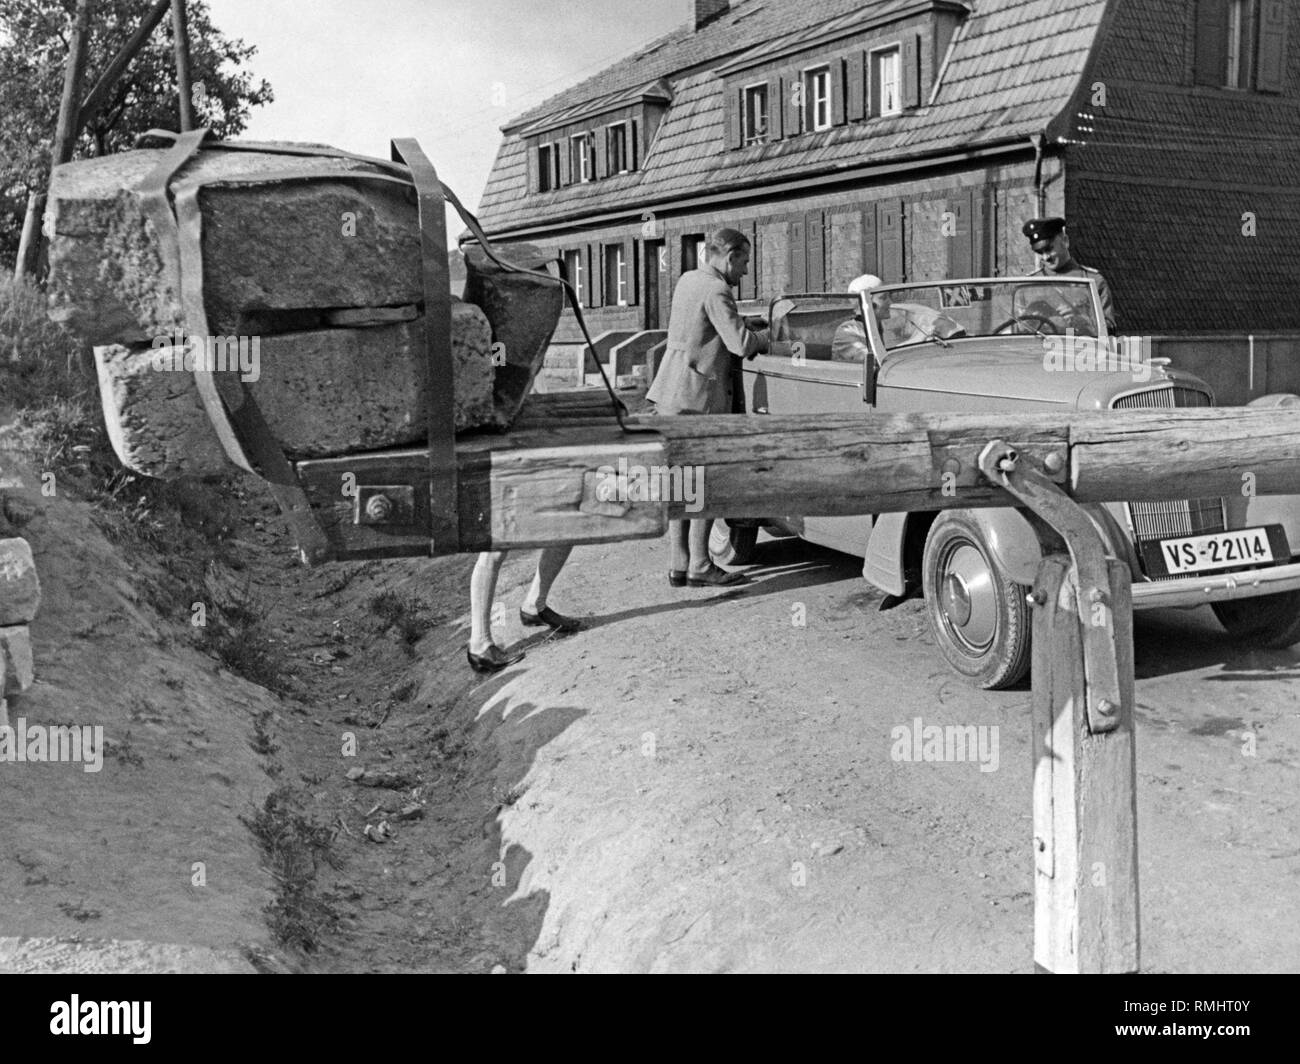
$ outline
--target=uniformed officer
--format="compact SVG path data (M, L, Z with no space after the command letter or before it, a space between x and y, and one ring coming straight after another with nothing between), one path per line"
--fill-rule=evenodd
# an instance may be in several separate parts
M1094 277L1096 281L1104 316L1109 330L1114 333L1116 326L1114 306L1110 289L1105 279L1096 269L1079 264L1072 256L1065 220L1059 217L1033 219L1025 223L1022 231L1030 242L1032 250L1041 258L1041 265L1034 275L1050 273L1065 276Z

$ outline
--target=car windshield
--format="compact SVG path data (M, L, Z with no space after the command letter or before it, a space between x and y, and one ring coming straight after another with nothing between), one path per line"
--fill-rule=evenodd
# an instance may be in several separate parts
M918 344L995 336L1045 336L1062 335L1099 336L1091 286L1087 279L1056 277L993 282L940 283L883 289L870 296L886 351Z

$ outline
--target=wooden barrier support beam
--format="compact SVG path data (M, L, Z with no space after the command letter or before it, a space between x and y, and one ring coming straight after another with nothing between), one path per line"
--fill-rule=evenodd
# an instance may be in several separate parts
M1054 553L1043 560L1035 587L1033 633L1033 710L1035 902L1035 963L1048 973L1135 973L1140 965L1131 589L1127 565L1112 559L1109 563L1109 601L1100 614L1081 618L1070 556ZM1082 631L1096 620L1111 625L1120 679L1119 721L1113 729L1098 735L1089 731Z

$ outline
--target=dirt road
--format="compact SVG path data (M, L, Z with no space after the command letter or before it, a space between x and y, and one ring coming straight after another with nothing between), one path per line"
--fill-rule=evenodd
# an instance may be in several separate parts
M551 596L555 608L589 617L589 630L563 640L521 628L516 613L535 555L513 555L501 575L499 642L526 641L527 658L505 674L481 680L464 663L469 557L299 569L264 491L251 483L225 491L237 526L195 590L166 597L164 570L144 553L104 539L81 501L30 497L42 512L28 527L46 594L34 631L40 683L10 709L35 721L103 724L108 758L94 776L70 766L3 766L11 855L1 862L0 970L669 971L1028 971L1032 968L1030 690L981 694L956 681L928 642L920 601L882 614L854 559L792 541L762 540L754 584L725 592L670 589L663 540L577 549ZM1237 651L1204 610L1140 615L1136 627L1143 969L1150 971L1280 971L1300 969L1300 693L1296 654ZM918 726L973 725L983 741L961 762L903 760ZM216 604L236 591L249 620L218 666L212 631L192 626L193 602ZM246 665L276 677L277 698Z
M662 542L578 549L551 598L556 608L592 615L589 632L536 646L518 668L469 692L461 705L492 725L501 783L514 791L498 825L508 876L501 903L528 910L536 926L526 968L544 971L820 970L1017 972L1032 967L1031 790L1027 689L1001 693L974 692L952 678L929 643L919 600L882 614L854 559L791 540L763 540L757 583L728 593L669 589ZM1137 622L1139 835L1144 969L1151 971L1293 971L1300 967L1300 925L1291 917L1300 901L1300 699L1296 653L1247 653L1228 644L1207 609L1140 614ZM983 764L896 761L898 728L911 732L918 717L925 724L990 726ZM513 615L530 562L523 555L506 568L507 640L524 635Z

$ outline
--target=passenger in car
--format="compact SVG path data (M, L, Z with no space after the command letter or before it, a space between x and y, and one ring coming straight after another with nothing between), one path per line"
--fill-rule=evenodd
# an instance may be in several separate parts
M831 360L864 363L870 352L864 320L860 312L838 326L832 343ZM872 296L871 303L878 326L888 346L895 346L921 337L919 332L905 316L893 314L890 294L883 292ZM871 292L883 285L883 281L874 275L866 274L854 279L848 286L849 294L856 295L862 292Z

